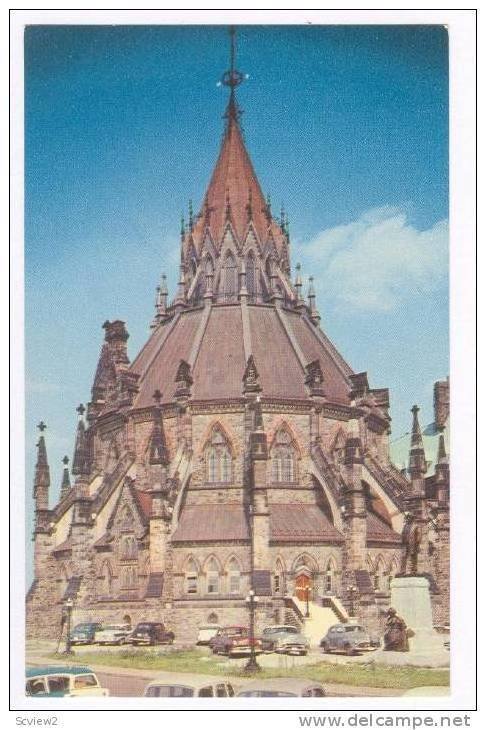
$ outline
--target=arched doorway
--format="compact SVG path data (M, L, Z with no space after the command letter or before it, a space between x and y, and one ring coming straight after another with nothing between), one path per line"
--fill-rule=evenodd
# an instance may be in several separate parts
M312 599L312 578L306 573L301 573L296 576L295 583L295 594L297 598L301 601L305 602L307 598Z

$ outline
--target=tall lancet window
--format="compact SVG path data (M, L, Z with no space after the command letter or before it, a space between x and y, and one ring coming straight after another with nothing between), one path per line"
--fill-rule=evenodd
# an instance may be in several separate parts
M247 258L246 263L246 284L250 302L254 301L257 293L256 288L256 276L255 261L254 257L252 253L250 253Z
M234 300L237 294L237 267L236 260L232 253L228 252L226 255L223 266L222 277L223 294L225 302Z
M281 429L277 434L271 452L271 458L272 480L275 483L292 483L296 481L296 455L294 446L290 435L285 429Z
M219 429L215 429L212 435L206 451L207 481L210 483L227 483L231 481L232 475L232 458L230 449L224 436Z

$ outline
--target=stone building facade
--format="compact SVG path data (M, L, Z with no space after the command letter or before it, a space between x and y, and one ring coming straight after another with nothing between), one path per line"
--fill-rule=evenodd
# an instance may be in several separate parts
M222 79L230 90L222 146L199 213L182 223L180 276L176 295L170 303L164 276L159 287L150 338L132 362L128 357L126 324L118 320L103 323L104 338L87 409L80 405L71 475L66 460L59 501L53 507L49 498L50 476L42 423L35 478L35 578L27 596L27 634L51 638L57 632L65 599L74 599L75 620L126 621L163 620L181 640L194 641L200 623L248 624L247 595L251 588L257 594L257 628L277 620L303 624L302 602L331 607L338 621L354 614L376 628L389 601L390 578L412 568L429 577L439 623L448 622L449 469L442 437L432 476L428 476L418 414L414 407L408 470L396 469L390 457L389 390L370 386L366 372L354 373L321 329L312 279L304 299L299 266L292 280L288 222L283 212L277 220L260 187L242 137L235 91L243 76L233 68ZM444 404L444 387L439 386L436 397Z

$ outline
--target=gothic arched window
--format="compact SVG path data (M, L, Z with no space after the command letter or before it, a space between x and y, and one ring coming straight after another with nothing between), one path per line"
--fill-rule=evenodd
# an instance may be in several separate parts
M296 473L296 455L291 436L287 431L282 429L277 434L271 452L271 474L272 482L277 483L292 483L297 480Z
M275 566L273 586L273 590L274 594L279 595L285 595L285 573L283 565L280 559L277 559Z
M241 573L240 566L236 558L232 558L228 564L227 568L228 582L228 593L233 594L239 594L241 591Z
M198 593L198 567L194 559L190 558L186 565L185 576L185 591L187 594L194 595Z
M217 428L213 433L209 444L206 451L207 479L208 483L230 483L232 476L232 459L230 449L224 436Z
M235 257L230 251L226 255L223 266L222 277L223 292L225 301L231 301L237 296L237 266Z
M246 285L249 297L250 302L254 301L257 293L256 271L255 266L255 261L254 257L252 253L250 253L247 258L246 263Z
M126 535L122 537L120 545L120 556L122 560L132 560L137 558L138 551L137 542L135 536L131 535Z
M381 556L379 556L376 562L374 572L373 580L374 590L377 591L387 591L387 585L384 561Z
M214 558L211 558L208 563L206 569L206 588L208 594L219 594L220 590L220 573L218 564Z
M327 563L324 578L324 589L325 593L336 593L336 575L337 571L336 564L333 558L330 558Z
M131 565L127 566L124 566L121 571L121 587L124 589L133 589L137 587L138 578L136 568Z
M108 597L112 595L113 585L113 577L111 567L108 561L105 561L103 564L100 577L101 577L99 595Z

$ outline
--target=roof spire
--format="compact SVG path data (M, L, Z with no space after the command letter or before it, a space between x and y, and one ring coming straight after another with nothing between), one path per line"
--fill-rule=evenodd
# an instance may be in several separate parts
M409 453L409 471L412 481L423 478L427 471L427 466L421 430L418 418L419 407L415 404L411 410L413 417L410 452Z
M84 404L80 404L76 410L79 416L76 435L74 452L72 470L72 474L78 476L89 474L89 468L85 425L83 417L85 410Z
M62 500L66 497L69 492L71 488L70 478L69 473L68 465L69 459L66 454L62 460L62 462L64 465L62 480L60 494L60 500Z
M35 470L34 485L34 495L36 510L47 510L49 498L50 472L47 457L46 447L43 432L46 428L46 425L42 420L37 427L41 433L37 446L37 458Z
M236 53L235 48L235 30L234 26L230 26L229 30L230 38L230 68L223 75L220 84L230 87L230 95L228 105L225 114L229 124L233 121L237 122L241 112L236 102L235 95L235 89L245 80L245 75L243 74L235 68L235 57Z

